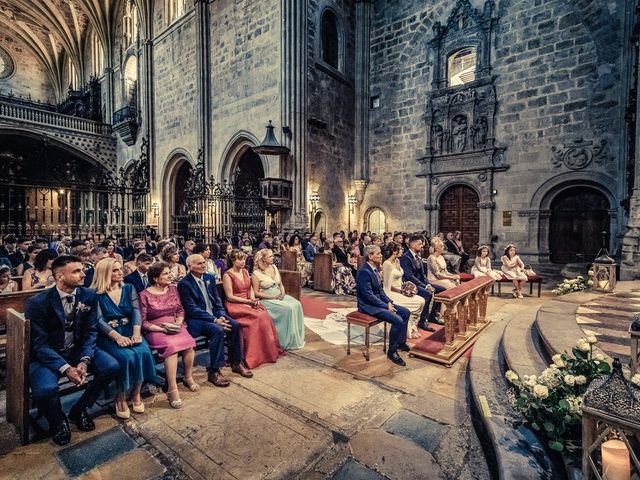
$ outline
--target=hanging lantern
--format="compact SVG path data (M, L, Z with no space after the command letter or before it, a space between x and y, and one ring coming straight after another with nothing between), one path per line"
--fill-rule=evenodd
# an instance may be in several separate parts
M594 261L592 268L593 272L593 280L594 282L593 289L600 292L611 293L614 291L616 283L616 265L615 260L608 255L608 251L606 247L606 238L607 232L602 232L603 236L603 246L598 253L598 255Z
M288 147L280 145L277 140L274 133L274 127L270 119L268 124L266 127L267 130L266 135L261 145L252 148L253 151L258 154L269 155L286 155L291 151Z
M582 480L628 480L640 477L640 462L638 458L640 451L640 389L624 378L621 361L615 357L611 374L593 381L584 395L582 406Z
M629 327L631 356L630 357L630 368L632 377L636 374L640 373L640 314L636 314L633 319Z

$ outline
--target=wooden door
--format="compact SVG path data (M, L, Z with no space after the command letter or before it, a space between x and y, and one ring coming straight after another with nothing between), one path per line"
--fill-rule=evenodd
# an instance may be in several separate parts
M602 245L602 232L610 229L609 203L605 196L597 190L586 187L574 187L563 191L552 200L549 233L550 260L555 263L586 262L592 262ZM607 247L609 247L607 236Z
M479 227L480 218L478 205L479 201L478 194L470 187L463 185L454 185L446 190L440 198L440 214L439 231L444 233L451 232L458 230L462 232L462 241L466 252L473 256L479 244ZM433 236L438 232L430 232Z

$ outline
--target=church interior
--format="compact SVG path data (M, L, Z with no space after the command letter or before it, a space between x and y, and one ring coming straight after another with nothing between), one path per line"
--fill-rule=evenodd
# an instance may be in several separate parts
M9 263L7 280L21 285L5 292L0 265L0 478L318 479L640 479L640 121L640 1L634 0L54 0L0 0L0 264L6 244L26 241L73 248L57 250L47 287L60 288L58 260L81 243L92 256L102 244L125 273L136 272L136 242L171 268L176 254L185 271L168 288L197 272L196 257L230 262L213 276L225 305L234 302L221 278L239 256L248 270L262 270L260 250L270 249L281 286L300 305L302 342L246 376L233 364L230 339L225 344L231 368L225 388L212 381L208 347L196 338L193 376L179 359L181 409L161 386L144 385L142 411L122 420L110 386L88 410L96 426L88 432L70 425L71 443L57 446L29 386L29 361L38 358L34 339L40 327L22 314L39 287L35 264L33 291ZM421 270L444 244L442 276L452 284L430 292L404 328L405 343L396 343L398 326L365 310L360 291L367 266L382 280L384 263L373 259L377 252L391 258L400 233L398 266L419 240L424 250L413 252ZM559 404L564 415L536 422L521 412L555 398L542 376L575 366ZM622 419L600 405L597 390L616 385L631 398ZM525 273L522 289L505 270L512 246ZM340 262L335 250L342 241L360 249L354 264ZM60 389L61 407L66 411L84 396L80 388ZM497 276L475 274L483 248ZM392 293L423 301L422 289L404 284ZM449 232L456 234L458 255L446 255ZM258 309L260 281L252 278L250 288ZM169 366L151 346L164 376ZM179 252L152 249L170 241ZM204 290L205 314L213 309ZM425 321L433 295L433 318ZM622 453L606 448L620 441Z

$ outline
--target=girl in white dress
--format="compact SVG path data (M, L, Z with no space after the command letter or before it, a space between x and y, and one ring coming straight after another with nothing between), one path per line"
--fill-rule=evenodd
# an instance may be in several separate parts
M524 271L524 264L520 258L516 253L516 249L513 244L509 244L505 249L504 254L501 258L502 264L502 271L506 277L512 281L514 285L513 294L514 298L523 298L522 291L521 293L522 288L527 281L527 277Z
M478 249L476 258L471 270L471 274L476 278L484 276L489 276L495 280L499 280L502 278L502 274L498 271L492 269L491 263L491 259L489 257L489 248L485 245L481 245Z
M402 248L398 243L391 242L388 246L389 257L383 264L383 288L385 293L394 303L406 308L410 311L411 315L408 324L408 336L413 339L422 337L418 332L417 322L425 306L425 299L415 294L416 289L414 284L413 287L414 294L410 296L403 294L403 286L402 277L404 272L400 265L399 258L402 254Z

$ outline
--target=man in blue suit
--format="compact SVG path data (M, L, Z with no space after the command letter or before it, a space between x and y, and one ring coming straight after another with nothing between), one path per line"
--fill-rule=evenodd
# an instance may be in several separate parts
M369 245L363 250L368 260L357 273L356 280L356 290L358 310L363 313L382 319L391 324L389 339L389 346L387 355L390 360L398 365L405 366L406 364L396 350L409 351L410 347L406 344L407 326L410 315L410 311L402 306L396 305L385 295L380 279L380 266L382 262L382 256L380 248L376 245Z
M417 294L425 299L425 306L418 323L418 327L430 332L436 331L432 327L428 326L427 321L433 323L442 323L439 319L440 303L434 303L430 311L429 306L434 292L439 293L446 289L437 285L429 285L424 269L424 264L420 254L424 244L422 237L418 235L412 235L409 239L409 248L400 258L400 264L403 270L403 280L413 282L417 288Z
M42 413L48 420L53 441L61 446L69 443L71 436L67 420L63 412L58 394L58 380L63 375L76 385L87 383L87 372L94 373L94 379L87 386L82 396L69 412L68 418L75 423L80 430L89 431L95 429L95 424L87 412L107 385L117 376L120 368L118 362L110 355L95 346L98 329L98 302L96 292L82 287L85 276L81 259L75 256L66 255L58 257L53 261L52 270L56 282L55 286L29 299L26 304L25 316L31 323L31 350L30 379L33 396Z
M136 259L136 270L127 275L123 279L124 283L128 283L133 285L137 293L139 293L147 288L149 284L147 273L149 268L153 262L153 257L145 252L137 254Z
M205 336L209 339L210 362L208 381L219 387L227 387L230 383L222 374L220 370L225 365L224 345L225 335L228 341L228 355L232 371L246 378L251 378L254 374L242 364L244 359L242 348L241 328L237 321L228 316L217 293L215 276L206 273L206 262L203 256L198 254L194 254L187 257L186 262L190 272L178 284L178 289L185 313L185 319L189 333L194 337Z

